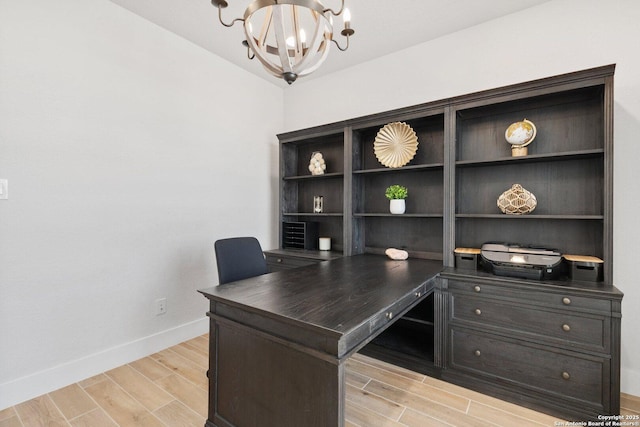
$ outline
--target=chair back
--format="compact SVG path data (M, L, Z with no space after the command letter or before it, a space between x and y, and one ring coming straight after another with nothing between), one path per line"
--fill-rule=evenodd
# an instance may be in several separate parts
M265 256L257 239L253 237L237 237L217 240L214 245L218 271L219 285L264 274L268 272Z

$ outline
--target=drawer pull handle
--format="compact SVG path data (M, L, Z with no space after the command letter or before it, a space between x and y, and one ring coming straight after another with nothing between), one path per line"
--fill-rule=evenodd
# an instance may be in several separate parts
M570 374L566 371L562 373L562 378L565 380L569 380L570 378Z
M277 261L278 263L282 263L283 259L282 261L282 258L278 258Z
M571 299L567 297L564 297L562 300L563 304L566 305L570 305L571 303Z
M387 312L385 315L387 319L391 320L393 317L393 313L391 312Z
M475 314L479 316L480 314L481 316L482 312L480 309L476 308L474 312L475 312Z
M473 288L475 292L479 293L481 291L481 287L477 285L475 286L473 287L475 288Z
M565 332L570 332L571 328L570 325L566 324L564 324L563 323L562 328Z
M475 356L480 357L481 355L481 354L480 350L475 350L474 353Z

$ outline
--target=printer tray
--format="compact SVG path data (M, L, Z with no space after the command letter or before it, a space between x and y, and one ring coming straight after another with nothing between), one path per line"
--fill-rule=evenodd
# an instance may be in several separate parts
M500 276L516 277L518 278L536 280L542 280L544 276L544 270L537 268L517 267L505 265L491 265L490 267L492 270L493 274Z

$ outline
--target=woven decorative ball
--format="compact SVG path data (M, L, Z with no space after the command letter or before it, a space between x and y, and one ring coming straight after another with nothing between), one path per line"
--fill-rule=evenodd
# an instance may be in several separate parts
M497 205L503 213L517 215L527 214L533 211L537 205L537 200L534 194L525 189L519 184L513 184L511 188L500 195L497 201Z
M312 153L312 154L308 168L312 175L321 175L325 173L326 168L326 164L322 154L323 153L317 152Z

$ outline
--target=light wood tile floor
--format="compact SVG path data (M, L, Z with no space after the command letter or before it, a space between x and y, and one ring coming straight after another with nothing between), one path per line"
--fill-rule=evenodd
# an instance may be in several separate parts
M203 427L207 413L207 392L208 336L204 335L115 369L9 408L0 411L0 427L65 426L81 427L148 426L168 427L187 426ZM555 426L556 418L496 399L361 355L355 355L347 363L346 427L504 426ZM622 394L622 414L640 414L640 397Z

